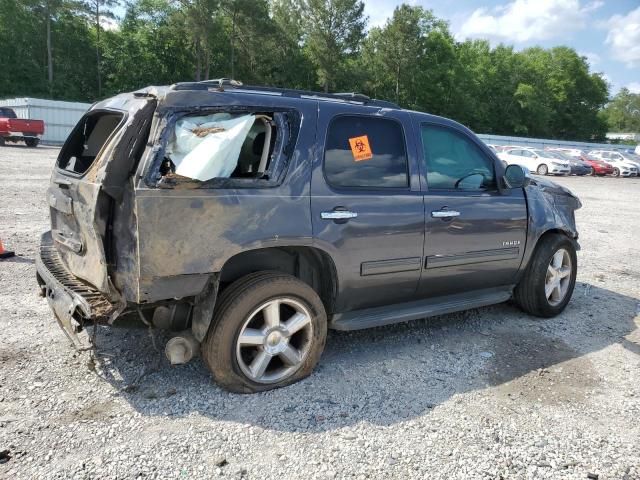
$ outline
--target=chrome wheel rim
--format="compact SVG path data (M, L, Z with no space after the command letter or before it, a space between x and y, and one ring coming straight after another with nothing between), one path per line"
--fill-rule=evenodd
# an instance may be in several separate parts
M545 284L545 293L547 300L551 306L556 306L564 300L567 294L571 282L572 268L571 258L567 249L559 249L552 257L547 269Z
M240 368L245 375L254 382L267 384L281 381L293 375L302 365L308 356L313 338L313 327L310 311L299 302L290 298L282 297L267 301L256 308L248 317L241 329L236 341L236 359Z
M544 165L540 165L537 170L538 170L538 174L545 175L547 174L548 170L547 166L543 164Z

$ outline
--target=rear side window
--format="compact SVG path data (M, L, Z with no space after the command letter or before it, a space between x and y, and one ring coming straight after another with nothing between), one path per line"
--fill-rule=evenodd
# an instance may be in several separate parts
M427 181L429 189L442 190L487 190L495 188L495 177L493 161L487 156L470 140L460 133L450 128L431 125L421 125L421 132L427 175Z
M93 112L84 116L72 132L70 137L61 152L58 161L59 168L78 174L82 174L86 172L92 164L111 135L115 131L122 120L124 115L117 112Z
M331 186L339 187L408 188L408 174L407 157L404 137L401 125L395 120L353 115L351 116L340 116L332 120L328 130L324 160L324 168L326 179Z

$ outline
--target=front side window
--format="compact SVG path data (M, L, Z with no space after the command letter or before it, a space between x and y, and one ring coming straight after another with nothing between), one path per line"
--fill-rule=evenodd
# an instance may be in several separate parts
M421 126L421 134L429 189L442 190L486 190L495 189L495 177L493 161L489 158L472 142L462 134L450 128L426 124Z
M394 120L353 115L351 116L339 116L332 121L329 127L325 148L324 165L325 176L329 184L336 187L407 188L409 184L407 156L403 132L400 124Z

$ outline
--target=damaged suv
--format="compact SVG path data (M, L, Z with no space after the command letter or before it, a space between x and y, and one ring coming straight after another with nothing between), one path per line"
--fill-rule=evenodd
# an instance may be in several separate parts
M412 111L356 94L328 94L242 85L236 81L220 80L148 88L97 103L80 120L60 152L48 192L52 229L43 235L37 264L38 282L64 332L78 346L78 333L88 325L111 324L127 313L138 315L148 326L179 331L165 347L172 363L184 363L199 349L218 384L234 392L257 392L289 384L309 375L323 352L328 329L351 330L385 325L514 300L527 313L548 318L561 312L570 300L576 279L578 244L574 213L582 204L569 190L543 179L533 179L518 165L505 166L471 131L452 120Z

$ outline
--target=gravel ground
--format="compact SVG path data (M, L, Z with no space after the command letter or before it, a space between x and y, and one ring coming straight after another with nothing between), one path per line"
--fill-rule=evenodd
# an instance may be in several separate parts
M200 359L174 368L153 347L146 330L136 325L99 329L97 359L92 363L89 353L75 353L56 324L45 301L36 295L34 260L39 234L48 228L48 211L45 194L56 148L0 147L0 237L18 256L0 263L0 479L61 478L403 478L456 479L485 478L640 479L640 252L640 179L588 178L557 179L579 195L585 206L577 212L582 244L578 282L572 301L561 316L547 320L533 319L507 304L410 323L350 333L331 332L321 364L310 378L282 390L247 396L230 394L215 386Z

